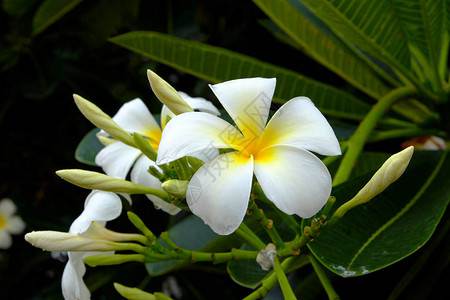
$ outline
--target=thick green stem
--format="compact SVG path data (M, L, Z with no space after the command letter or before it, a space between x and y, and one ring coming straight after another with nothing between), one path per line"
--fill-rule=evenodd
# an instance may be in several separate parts
M343 183L348 179L359 156L362 151L367 140L370 134L380 119L384 116L386 112L395 102L408 96L411 96L416 93L416 89L412 87L408 86L406 87L402 87L394 90L378 101L361 123L356 131L348 141L348 149L344 156L333 181L333 185L337 185Z
M249 245L256 250L261 250L265 248L266 247L265 243L261 241L261 240L245 223L241 223L239 227L235 232L241 239Z
M311 255L309 257L311 264L313 267L315 272L323 286L330 300L336 300L340 299L333 287L330 281L320 263Z
M297 299L292 289L284 271L282 267L278 257L277 256L274 260L274 269L276 276L281 288L284 298L284 299L288 300L292 300Z

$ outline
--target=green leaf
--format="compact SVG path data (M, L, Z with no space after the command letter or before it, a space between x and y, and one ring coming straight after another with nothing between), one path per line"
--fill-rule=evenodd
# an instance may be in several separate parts
M411 74L411 57L405 37L405 32L394 8L390 0L380 0L376 1L364 0L304 0L303 3L309 7L314 13L328 25L341 40L357 47L383 62L398 71L411 82L417 83L417 80Z
M238 247L241 245L240 239L234 234L226 236L221 236L214 233L201 219L194 215L189 215L181 221L168 230L169 235L174 243L183 248L190 250L196 250L208 252L216 252L223 251ZM179 260L168 261L155 263L150 263L146 264L146 269L151 276L159 276L178 268L189 265L191 262ZM159 241L164 244L162 240Z
M34 36L42 32L48 27L57 21L80 3L83 1L81 0L45 0L39 7L35 14L33 18L32 25L32 35Z
M227 270L232 280L241 285L248 288L255 289L267 275L271 273L272 269L266 271L262 269L260 265L254 260L241 260L237 261L232 261L228 262L227 266Z
M308 18L302 14L285 0L253 0L280 28L281 28L311 56L317 61L334 72L359 89L374 98L380 97L390 90L380 79L365 62L360 59L343 43L329 31L325 24L321 23L321 29Z
M368 203L355 208L350 211L337 223L332 227L325 229L308 247L318 260L333 272L344 277L363 275L380 269L395 263L419 249L431 236L444 213L450 199L450 190L448 186L448 179L450 175L450 158L447 151L416 151L406 171L399 180L382 193ZM354 196L357 192L368 180L371 176L365 176L345 183L333 189L333 194L338 199L334 209ZM302 225L308 224L306 219Z
M100 142L96 136L100 129L96 128L90 131L81 141L77 147L75 152L75 156L76 160L82 163L89 164L87 165L98 166L95 162L95 158L97 154L104 146Z
M111 42L135 52L213 83L221 82L237 78L254 77L277 77L277 86L273 101L282 103L292 98L303 95L310 97L318 108L325 114L332 116L358 120L362 119L370 109L370 106L348 93L325 84L310 79L300 74L229 50L192 41L185 40L161 33L137 31L124 34L110 39Z
M415 56L426 73L428 72L427 77L432 77L440 83L438 72L438 59L440 52L443 39L445 24L445 0L426 0L420 1L396 0L391 2L396 10L400 20L408 42ZM423 54L424 60L421 59ZM419 53L414 49L418 49Z

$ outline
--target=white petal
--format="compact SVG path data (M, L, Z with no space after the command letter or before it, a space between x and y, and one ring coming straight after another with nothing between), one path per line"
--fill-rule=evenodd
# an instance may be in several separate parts
M320 210L326 202L331 192L331 177L325 165L315 156L311 153L305 150L290 146L274 146L265 149L259 153L255 159L255 175L265 194L279 209L287 214L296 214L303 218L308 218L312 216Z
M22 233L25 229L26 225L24 221L18 216L13 216L9 218L8 218L6 227L4 228L9 232L12 234L18 234Z
M125 179L131 167L137 158L141 153L138 149L131 147L120 142L116 142L103 148L96 156L95 161L97 165L101 166L105 173L109 176L118 178Z
M8 217L12 215L16 212L17 208L13 201L11 199L7 198L3 198L0 202L0 214L6 217Z
M166 163L199 151L205 151L205 154L210 151L215 153L215 148L229 148L237 147L241 144L245 143L244 139L241 133L229 123L217 117L207 113L199 112L189 112L178 115L167 124L163 132L162 138L158 150L157 164L161 164Z
M161 182L155 177L151 175L148 171L149 167L152 166L156 167L160 171L161 171L157 165L152 161L145 156L141 156L136 162L132 170L131 175L131 181L137 184L149 187L160 190L164 190L161 187ZM172 215L176 214L181 210L175 206L168 203L158 197L151 195L146 195L157 207Z
M161 133L161 130L158 124L148 109L144 102L141 99L137 98L124 104L115 115L112 119L121 127L126 131L130 133L137 132L143 135L156 140L159 141ZM100 134L101 135L105 133L102 130Z
M109 221L115 219L120 215L122 208L122 204L120 198L115 194L110 192L98 191L92 191L88 196L85 202L85 207L83 212L72 224L69 231L71 233L75 233L77 234L85 232L89 227L93 221L104 222Z
M170 110L166 105L163 105L161 112L161 125L162 129L164 129L167 123L167 121L175 117L175 114L171 111Z
M86 269L82 259L86 257L86 252L68 252L69 259L64 269L61 282L62 292L65 300L81 300L90 299L90 293L88 289L83 280Z
M233 80L210 86L213 91L225 109L229 114L243 134L249 139L259 137L263 131L267 121L270 109L272 98L275 90L276 78L266 79L268 78L248 78Z
M12 238L10 234L5 230L0 230L0 249L7 249L11 247L12 243Z
M189 184L187 192L187 203L194 214L198 216L218 234L227 235L235 231L241 223L245 215L247 208L251 189L253 174L253 162L252 158L245 158L241 157L239 152L230 152L217 157L203 165L193 176Z
M183 92L179 91L178 92L182 97L189 105L190 107L196 111L205 112L213 115L218 116L220 115L220 111L209 101L203 98L199 97L191 97L187 94Z
M324 155L341 155L339 143L335 135L333 130L326 119L309 98L305 97L298 97L289 101L280 108L274 115L269 122L264 132L261 137L261 148L279 144L291 145Z

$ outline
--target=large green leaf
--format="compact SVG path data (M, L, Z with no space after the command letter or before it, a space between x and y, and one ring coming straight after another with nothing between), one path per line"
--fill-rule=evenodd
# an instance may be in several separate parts
M402 0L396 0L391 2L396 10L413 53L418 50L421 54L417 53L415 59L418 59L421 64L422 69L429 72L428 77L432 76L436 76L438 81L438 60L440 53L445 27L445 0L424 0L420 1ZM425 60L423 63L421 60L421 55L423 55Z
M308 245L314 256L332 271L342 276L356 276L366 274L383 268L409 255L417 250L429 239L440 220L450 200L449 178L450 174L450 157L446 151L416 151L407 170L399 180L378 196L367 203L351 210L337 223L332 227L325 229L317 239ZM333 193L338 199L335 208L355 195L360 188L366 183L370 176L366 176L345 183L335 188Z
M57 21L84 0L45 0L39 7L35 14L33 18L32 25L32 35L36 35L40 33L48 27Z
M213 83L222 82L232 79L250 77L277 77L277 86L274 97L274 101L283 102L297 96L305 95L313 99L316 105L325 115L361 120L370 109L370 106L348 93L325 84L315 81L295 72L222 48L212 46L197 42L185 40L168 35L154 32L131 32L110 39L111 42L148 57Z
M317 25L312 23L309 18L303 15L286 0L253 0L280 28L281 28L311 56L317 61L339 75L350 83L364 92L374 98L378 98L387 93L390 89L372 70L368 65L352 52L346 45L336 38L331 38L329 30L325 32L320 29Z
M366 0L301 0L335 32L343 41L347 41L390 66L398 71L410 81L417 83L417 81L411 74L411 56L405 37L405 32L394 8L390 0L380 0L376 1Z
M234 234L226 236L221 236L214 233L201 219L194 215L190 215L168 230L169 235L174 243L183 248L190 250L198 250L208 252L230 251L228 249L238 247L242 244L239 238ZM166 273L181 267L190 265L190 262L182 260L172 260L168 261L153 263L146 263L146 269L151 276L158 276Z

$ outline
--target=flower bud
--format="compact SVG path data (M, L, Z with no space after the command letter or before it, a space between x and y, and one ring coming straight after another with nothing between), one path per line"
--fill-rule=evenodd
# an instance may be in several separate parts
M167 192L167 193L176 197L183 198L185 198L189 182L190 181L182 180L177 180L173 179L175 180L169 180L165 181L162 185L163 190Z
M76 169L57 170L56 174L65 180L71 183L84 188L118 193L135 194L152 194L166 201L170 202L170 196L163 191L140 185L121 179L111 177L101 173L91 171Z
M385 162L381 167L372 177L369 181L357 194L357 195L337 209L333 216L333 220L328 223L334 223L335 220L342 217L347 211L359 205L367 202L385 190L388 186L394 182L404 173L409 163L414 151L414 147L410 146L402 151L393 155L385 161Z
M85 117L92 123L97 127L102 129L110 135L115 138L130 146L134 147L134 142L132 136L120 127L111 117L106 114L98 107L89 101L85 99L80 96L75 94L73 96L77 106Z
M169 109L172 112L176 115L187 112L193 112L193 110L181 96L174 88L155 73L148 69L147 73L150 84L153 91L162 104L166 105Z
M45 250L58 252L79 251L111 251L116 249L116 243L104 240L92 238L83 234L75 234L53 231L33 231L25 235L25 240L34 246Z

